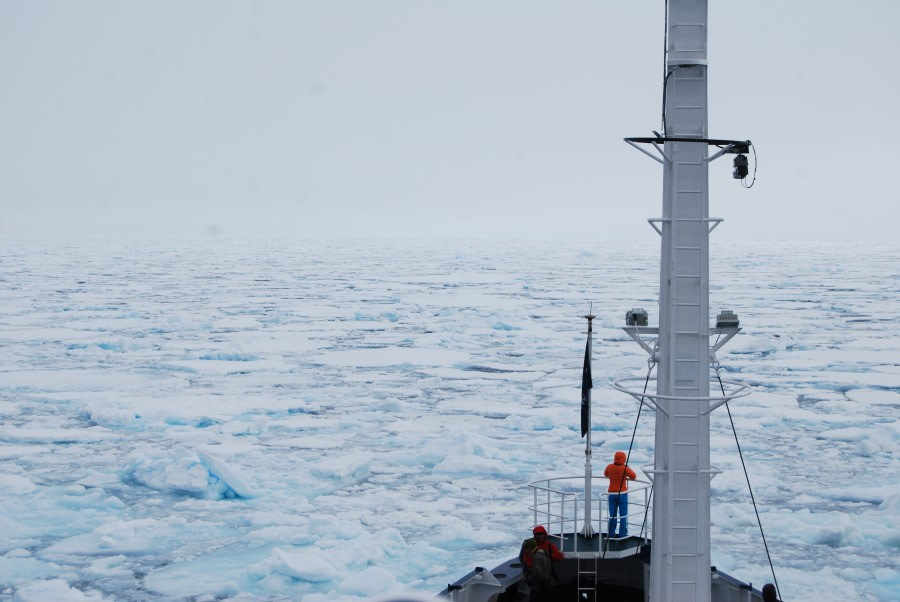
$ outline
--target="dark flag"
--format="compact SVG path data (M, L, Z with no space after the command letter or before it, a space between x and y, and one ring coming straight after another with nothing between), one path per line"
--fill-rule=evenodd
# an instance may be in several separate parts
M584 437L590 428L590 394L589 392L592 387L591 365L590 350L590 340L586 346L583 370L581 402L581 436Z

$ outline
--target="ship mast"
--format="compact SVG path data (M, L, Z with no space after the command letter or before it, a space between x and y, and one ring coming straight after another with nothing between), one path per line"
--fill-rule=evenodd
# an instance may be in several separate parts
M710 329L709 286L709 233L723 220L709 217L708 164L727 153L736 154L734 179L747 177L747 153L752 143L746 141L709 139L707 107L707 34L708 0L668 0L662 133L652 138L627 138L627 142L663 165L663 217L649 220L661 237L659 328L646 327L646 320L630 321L625 330L651 354L651 364L657 364L656 393L640 395L618 382L616 388L651 404L657 412L653 469L646 470L654 482L653 524L649 571L648 600L655 602L711 601L710 512L710 412L728 400L748 394L745 386L720 397L710 397L709 370L716 351L739 331L737 319L721 319ZM645 343L641 335L658 334L654 344ZM719 341L710 349L710 333L720 335ZM657 154L644 149L651 145Z
M699 602L710 601L710 477L709 410L709 214L707 144L690 141L665 141L664 146L663 212L659 227L661 235L660 308L657 356L657 400L654 472L653 538L651 552L649 601L691 600ZM707 0L670 0L668 16L663 137L707 139Z

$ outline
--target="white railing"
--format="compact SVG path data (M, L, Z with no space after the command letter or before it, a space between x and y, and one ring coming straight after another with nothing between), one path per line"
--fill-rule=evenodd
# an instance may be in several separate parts
M533 513L534 525L545 525L551 537L562 539L565 534L574 534L583 532L585 511L584 488L585 480L584 476L550 478L528 483L533 492L533 505L529 508ZM651 483L641 480L629 481L629 513L623 518L627 521L629 535L649 539L651 526L650 499ZM609 517L608 506L609 492L605 491L609 480L602 476L592 477L592 495L589 501L591 509L591 533L607 533ZM579 546L579 537L573 537L576 553ZM612 537L613 542L620 538Z

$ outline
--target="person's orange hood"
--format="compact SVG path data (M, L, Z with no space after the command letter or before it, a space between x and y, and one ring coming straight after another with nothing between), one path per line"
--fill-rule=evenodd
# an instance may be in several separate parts
M626 456L625 452L617 451L614 456L614 464L621 465L625 465L626 461Z

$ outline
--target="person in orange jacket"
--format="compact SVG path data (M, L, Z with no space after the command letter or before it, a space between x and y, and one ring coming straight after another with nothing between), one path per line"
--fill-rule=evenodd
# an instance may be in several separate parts
M603 475L609 479L608 498L609 517L608 528L608 538L617 537L622 538L628 536L628 526L627 522L628 508L627 481L637 479L634 471L626 465L626 454L621 451L617 451L614 456L614 463L607 466ZM616 536L616 525L618 521L618 533Z
M541 524L533 528L533 538L524 541L521 548L519 558L525 567L526 575L530 577L533 557L536 549L541 548L546 552L552 566L554 562L564 559L564 554L548 539L546 529Z

